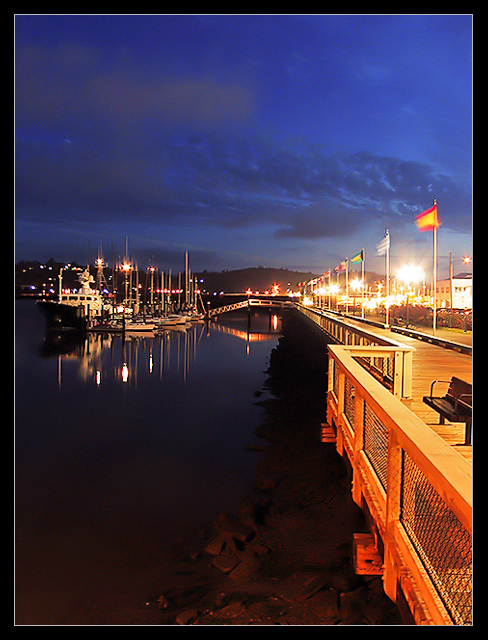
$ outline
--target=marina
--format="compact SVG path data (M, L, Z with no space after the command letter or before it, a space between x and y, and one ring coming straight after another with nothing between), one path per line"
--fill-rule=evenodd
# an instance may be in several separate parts
M20 624L68 624L147 623L146 600L150 594L159 595L169 559L185 554L220 511L235 512L241 495L252 487L256 458L247 448L261 419L261 408L255 405L255 392L262 388L268 357L280 334L280 321L270 330L267 315L253 314L251 332L247 330L246 313L210 325L191 324L185 329L166 329L162 332L88 333L46 331L44 320L32 301L20 300L16 304L16 523L17 527L16 616Z

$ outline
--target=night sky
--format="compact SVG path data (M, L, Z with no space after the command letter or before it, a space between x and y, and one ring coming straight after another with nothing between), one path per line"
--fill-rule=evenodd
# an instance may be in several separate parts
M94 261L101 246L106 261L124 256L127 238L130 254L142 269L151 262L162 269L183 270L186 250L193 270L235 269L259 265L322 272L365 248L367 270L384 271L384 259L374 255L387 227L390 231L392 270L407 260L431 270L432 234L418 232L414 216L437 202L442 225L438 234L440 276L447 273L449 251L453 253L455 272L467 270L459 259L472 251L472 15L15 15L15 259Z

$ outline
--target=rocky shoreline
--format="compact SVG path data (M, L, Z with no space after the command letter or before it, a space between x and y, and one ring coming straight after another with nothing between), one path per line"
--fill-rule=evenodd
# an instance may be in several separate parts
M187 557L174 562L164 578L169 586L146 604L152 611L152 624L171 625L402 625L398 607L384 595L381 578L355 575L352 562L352 534L367 531L363 513L351 500L349 475L344 461L335 450L335 445L320 442L320 423L324 421L327 362L326 344L322 335L311 330L303 331L303 319L291 311L283 315L283 336L270 356L265 400L256 400L264 408L265 420L255 433L260 442L247 447L259 456L253 493L242 498L236 515L219 514L212 528L202 533L201 547L191 551Z

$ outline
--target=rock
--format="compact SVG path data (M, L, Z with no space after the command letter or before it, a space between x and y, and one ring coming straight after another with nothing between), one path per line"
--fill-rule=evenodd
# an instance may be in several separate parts
M297 600L303 601L313 596L322 589L329 585L329 576L323 573L317 575L309 580L297 595Z
M318 592L308 600L311 613L313 612L318 619L324 618L334 618L338 617L339 595L335 589L326 588Z
M164 595L160 595L158 599L158 607L159 609L166 608L170 605L169 601Z
M267 545L262 544L260 543L256 543L258 544L253 544L252 547L251 547L245 549L256 556L267 555L271 553L272 549Z
M220 555L216 556L212 562L213 566L214 566L224 573L230 573L239 565L240 561L237 557L229 555Z
M176 617L175 622L180 625L187 625L192 623L196 618L198 614L198 610L194 609L189 609L179 613Z
M247 542L255 536L255 530L250 525L230 519L226 514L220 514L218 519L215 524L218 530L225 532L241 542Z
M270 499L263 499L256 501L248 496L246 496L241 499L238 516L240 521L241 522L250 526L255 529L256 527L265 523L265 517L274 502Z
M248 580L253 577L257 574L261 566L260 561L256 557L250 556L245 556L235 569L232 570L229 577L235 582L244 580Z
M210 541L204 551L212 555L219 555L223 550L226 544L227 540L227 536L224 532L220 532L214 539Z
M232 619L236 617L241 614L244 610L244 605L241 601L236 601L224 607L216 612L214 612L219 618L223 618Z

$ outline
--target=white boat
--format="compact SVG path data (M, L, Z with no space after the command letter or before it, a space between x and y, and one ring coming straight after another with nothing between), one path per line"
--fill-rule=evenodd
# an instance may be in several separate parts
M96 290L91 287L94 279L89 272L88 266L78 277L81 287L79 291L66 293L62 290L62 268L59 275L59 293L57 301L44 300L37 303L39 308L50 324L62 327L82 327L85 321L97 316L101 316L112 311L112 305L107 303L103 296Z
M152 322L136 321L130 320L125 323L125 331L154 331L156 327L156 322Z
M157 325L158 328L167 328L176 327L176 326L180 327L187 322L180 316L177 315L167 316L168 317L161 318Z

